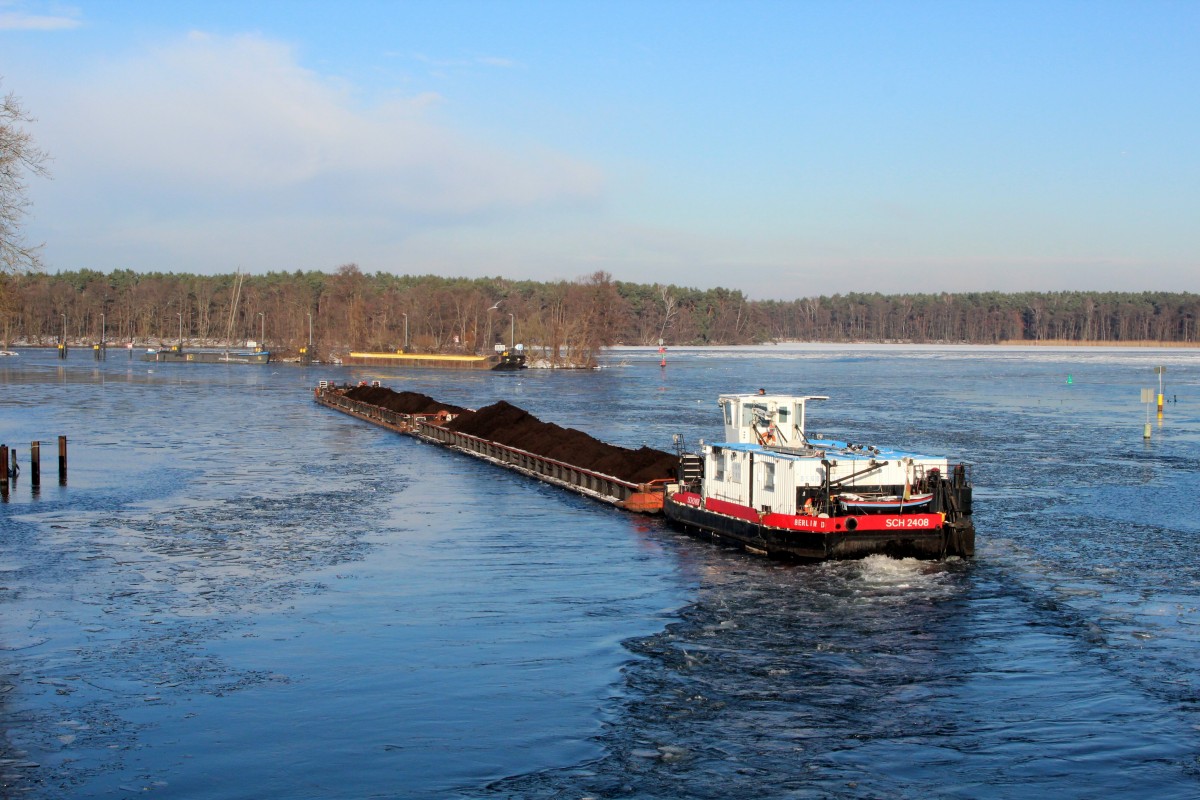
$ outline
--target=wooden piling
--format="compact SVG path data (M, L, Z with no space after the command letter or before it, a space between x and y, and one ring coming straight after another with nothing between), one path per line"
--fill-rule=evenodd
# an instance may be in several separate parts
M18 456L17 449L15 447L10 448L11 464L10 472L11 480L15 483L16 479L19 474Z
M59 480L60 484L65 484L67 480L67 437L61 434L58 438L58 452Z
M32 441L30 445L30 476L31 486L35 488L40 486L40 441Z
M6 488L9 477L9 466L8 468L9 449L7 445L0 444L0 480Z

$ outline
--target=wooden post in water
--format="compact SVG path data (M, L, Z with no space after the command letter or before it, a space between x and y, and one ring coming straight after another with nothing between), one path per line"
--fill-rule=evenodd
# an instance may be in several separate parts
M0 480L6 489L9 476L8 457L8 451L9 449L7 445L0 444Z
M58 438L58 449L59 483L65 485L67 481L67 437L61 434Z
M30 467L31 473L30 477L31 483L31 487L35 488L40 487L40 441L32 441L30 445Z

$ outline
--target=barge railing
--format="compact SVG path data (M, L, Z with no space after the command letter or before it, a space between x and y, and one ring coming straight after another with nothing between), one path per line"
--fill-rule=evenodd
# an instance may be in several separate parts
M538 480L636 513L653 514L661 513L667 479L640 484L631 482L480 437L447 429L443 425L450 417L444 414L432 415L418 415L396 412L382 407L348 398L340 390L330 387L321 387L315 390L315 399L319 403L354 417L427 442L452 449L518 472Z

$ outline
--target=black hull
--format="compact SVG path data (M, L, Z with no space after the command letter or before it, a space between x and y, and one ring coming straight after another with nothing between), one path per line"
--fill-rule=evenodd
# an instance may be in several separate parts
M523 354L518 356L502 356L497 364L490 368L494 371L515 371L527 368L526 359Z
M880 554L895 558L941 559L952 555L971 557L974 551L974 529L968 518L931 530L879 531L843 531L827 533L778 529L675 502L669 493L664 502L664 514L671 523L685 531L737 545L752 553L785 560L818 561L862 558L871 555Z

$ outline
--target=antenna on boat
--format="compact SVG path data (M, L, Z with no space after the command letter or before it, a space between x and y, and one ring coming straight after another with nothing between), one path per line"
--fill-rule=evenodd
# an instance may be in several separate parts
M230 346L231 348L233 328L237 308L240 298L240 294L244 277L242 273L239 264L235 278L235 288L233 301L231 307L230 314L227 326L226 341L226 353Z

